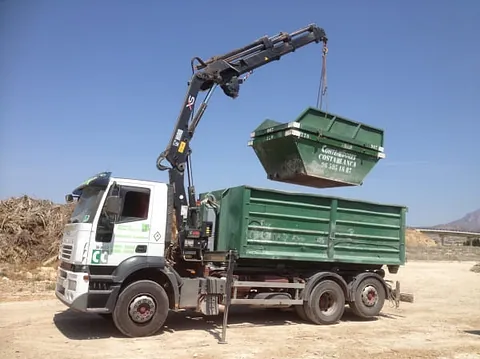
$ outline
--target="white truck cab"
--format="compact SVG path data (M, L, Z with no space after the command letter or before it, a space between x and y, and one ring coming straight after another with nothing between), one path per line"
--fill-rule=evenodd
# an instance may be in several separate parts
M79 311L110 312L119 288L115 285L135 269L154 267L164 268L165 264L165 240L169 236L167 224L167 214L169 203L169 185L157 182L112 177L110 172L103 172L84 182L65 198L70 202L77 198L77 204L70 219L65 227L59 254L60 263L55 293L58 299L71 308Z

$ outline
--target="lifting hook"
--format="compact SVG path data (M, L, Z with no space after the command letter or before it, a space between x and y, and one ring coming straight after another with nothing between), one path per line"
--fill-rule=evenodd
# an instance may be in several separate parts
M163 171L168 170L171 168L162 164L162 163L165 159L166 158L166 154L164 150L158 157L156 162L156 166L158 170Z

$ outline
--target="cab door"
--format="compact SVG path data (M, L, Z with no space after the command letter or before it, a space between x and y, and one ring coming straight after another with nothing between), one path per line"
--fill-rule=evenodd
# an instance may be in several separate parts
M119 194L122 200L121 210L119 215L113 223L103 209L98 222L96 236L95 240L96 244L96 248L92 250L90 264L97 265L117 265L127 258L134 256L146 256L151 232L150 225L151 218L150 214L153 209L153 205L154 187L149 185L135 186L121 185L119 188Z
M153 187L145 185L146 186L122 186L120 192L123 204L121 214L116 222L114 226L113 236L112 259L115 263L119 263L128 258L134 256L146 256L147 254L150 235L150 224L151 218L150 214L153 209L153 201L151 200L153 196Z

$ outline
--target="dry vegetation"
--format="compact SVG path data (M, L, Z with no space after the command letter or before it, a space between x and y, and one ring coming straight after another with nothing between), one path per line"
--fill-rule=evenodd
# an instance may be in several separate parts
M70 216L73 209L73 205L59 205L47 200L39 200L24 196L0 201L0 302L15 300L37 299L51 296L53 292L56 272L58 250L64 225Z
M480 273L480 263L478 263L474 265L470 270L475 273Z
M13 264L28 263L40 263L48 260L57 255L63 227L73 210L73 205L63 205L55 204L51 201L34 199L27 196L12 198L0 202L0 263L9 263Z

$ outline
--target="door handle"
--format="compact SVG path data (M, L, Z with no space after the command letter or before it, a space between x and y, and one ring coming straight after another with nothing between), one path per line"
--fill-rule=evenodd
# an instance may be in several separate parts
M137 245L135 249L135 253L146 253L147 251L147 245Z

